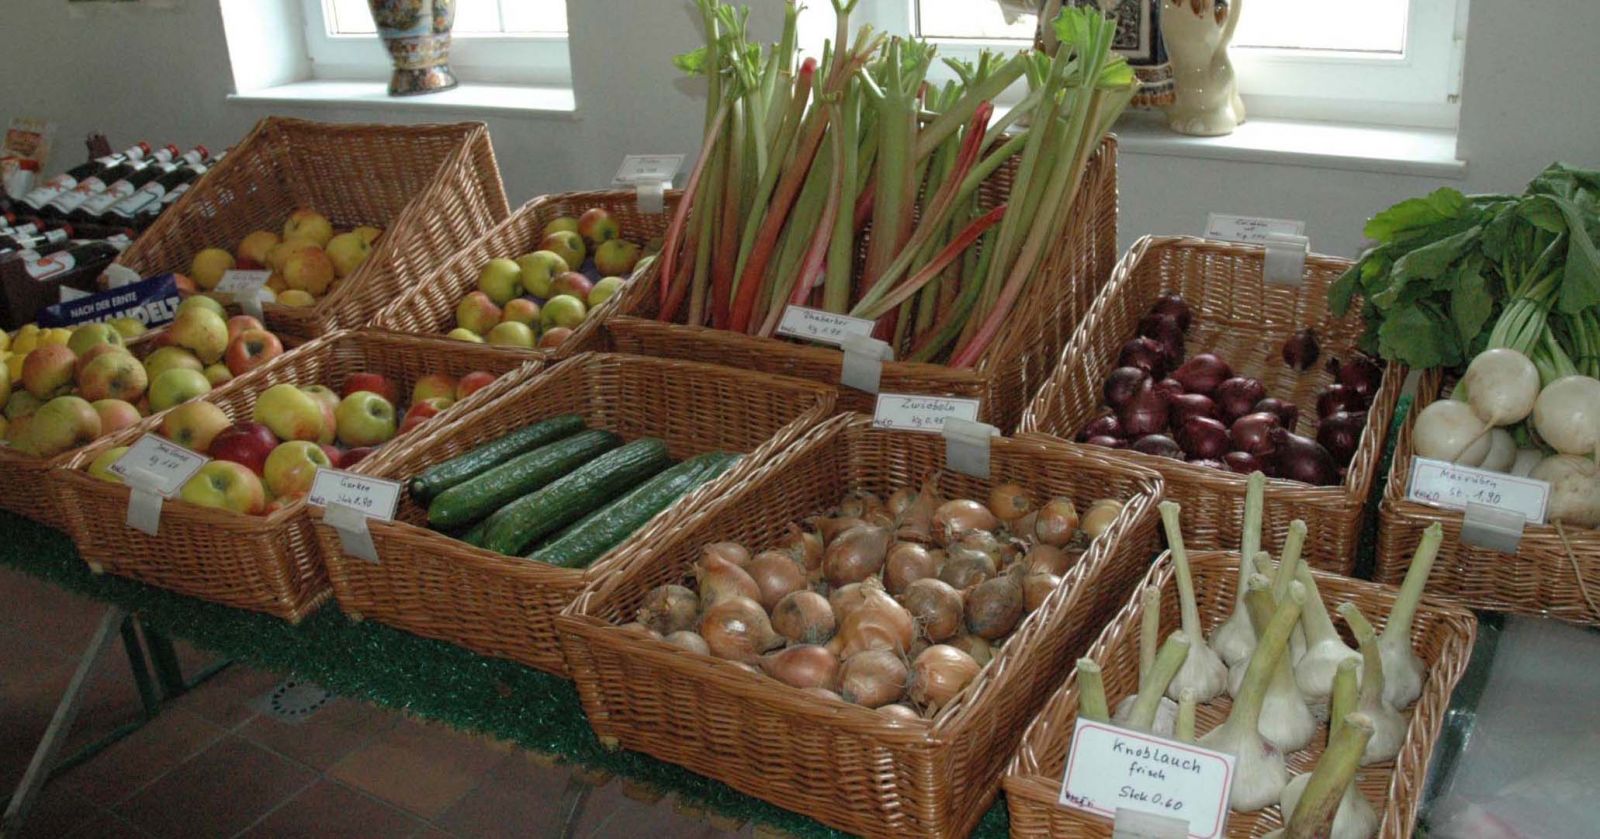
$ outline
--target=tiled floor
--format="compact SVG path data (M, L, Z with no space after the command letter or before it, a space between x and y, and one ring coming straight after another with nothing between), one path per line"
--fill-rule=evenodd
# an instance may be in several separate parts
M133 735L47 785L22 833L24 837L428 837L561 837L569 813L579 807L570 835L576 837L714 837L752 834L751 825L727 834L702 817L680 813L671 796L650 803L628 796L633 790L617 779L598 786L580 780L569 770L512 746L347 699L335 699L302 723L289 723L256 711L252 703L281 682L283 677L235 666L167 706L161 715ZM15 787L104 608L12 570L0 568L0 801ZM120 643L103 654L66 749L70 752L139 715L140 705ZM180 646L180 656L191 673L206 657Z

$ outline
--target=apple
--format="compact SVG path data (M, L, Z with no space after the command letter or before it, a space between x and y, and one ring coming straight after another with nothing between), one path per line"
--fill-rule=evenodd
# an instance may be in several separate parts
M456 318L458 327L469 330L476 334L484 334L502 319L502 309L485 291L473 291L468 294L456 305Z
M281 293L278 297L277 304L289 307L308 307L314 305L316 300L309 292L298 289L291 289Z
M223 317L213 312L199 309L193 309L179 314L168 329L175 346L191 350L206 365L221 360L228 344L227 324Z
M205 366L193 353L184 348L173 346L166 346L155 350L143 361L148 378L152 381L162 373L171 369L188 369L201 372Z
M101 356L114 353L130 354L126 347L103 344L97 344L89 348L87 352L79 354L75 362L74 373L74 380L81 380L84 371L90 363Z
M234 375L225 363L220 362L207 366L203 369L203 373L214 389L215 388L233 379Z
M558 217L546 223L541 232L542 237L548 236L553 233L560 232L577 232L579 228L579 220L575 218L562 216L564 217Z
M406 433L449 407L451 401L440 398L434 398L413 403L407 410L403 421L397 432L397 436Z
M232 375L239 376L257 368L284 353L284 348L278 337L265 329L246 329L240 333L228 344L224 357L227 368Z
M275 273L280 273L285 260L291 253L300 248L307 247L321 247L316 241L302 236L287 238L272 247L268 252L265 267L270 269Z
M554 349L559 347L572 335L573 329L566 327L553 327L544 331L538 345L539 349Z
M599 306L625 287L627 281L620 277L614 276L609 276L603 278L592 286L586 301L588 306L591 310Z
M415 403L421 402L434 398L452 399L458 383L454 377L441 373L434 373L419 377L413 385L410 402Z
M212 439L208 455L214 459L231 461L245 466L259 475L263 474L267 457L280 441L270 427L264 424L252 421L237 423L220 432Z
M501 322L515 322L532 326L536 326L539 320L540 308L536 301L523 297L519 297L508 302L502 311Z
M195 255L188 276L201 289L210 290L216 287L226 271L236 268L237 263L233 255L227 251L219 248L206 248Z
M78 393L87 400L118 399L133 402L141 397L150 383L144 366L130 354L123 352L101 354L89 363L78 377Z
M232 421L220 407L208 401L192 401L177 406L165 416L160 426L160 434L169 440L196 452L206 454L215 437L231 425Z
M336 433L336 411L341 400L339 396L328 387L320 385L311 385L300 388L317 401L322 409L324 417L323 433L318 438L320 443L328 444L334 441Z
M593 284L585 274L577 272L564 272L556 277L552 284L553 296L569 295L580 300L586 300L592 290Z
M235 250L235 254L240 261L249 261L263 266L268 264L268 256L272 248L282 240L275 232L258 230L250 233L241 240Z
M107 321L122 335L124 341L141 336L148 331L148 327L141 321L134 317L118 317Z
M333 236L333 227L326 217L309 208L298 208L290 214L283 227L283 236L285 240L297 237L312 240L320 247L325 247Z
M212 391L211 384L202 372L188 369L171 369L164 372L151 381L148 390L151 412L160 412Z
M539 250L519 257L517 261L522 271L522 285L527 292L538 298L545 299L551 296L551 287L554 277L572 268L560 255L548 250Z
M319 400L292 384L282 383L270 387L257 397L251 419L268 427L278 439L285 441L315 441L322 437L324 421L323 407Z
M392 404L396 403L398 398L398 389L393 382L380 374L363 372L351 374L346 378L339 393L342 399L358 391L366 391L377 394Z
M355 465L377 450L376 447L357 447L344 452L339 464L339 468L348 468Z
M659 253L664 246L664 236L659 235L650 237L646 242L643 251L645 256L653 256Z
M498 306L503 305L518 295L521 282L521 268L516 261L505 258L497 258L489 261L480 271L477 282L477 289L485 294Z
M559 231L546 235L540 244L539 249L550 251L561 257L570 269L577 270L582 264L587 252L583 238L576 231Z
M44 402L25 390L17 390L12 392L5 403L3 411L4 416L8 421L32 415Z
M284 258L281 270L289 290L305 291L313 297L319 297L326 293L335 278L335 268L333 263L322 249L307 246L297 248Z
M104 344L116 347L124 346L123 336L114 327L106 323L88 323L74 329L66 346L77 355L82 355L95 346Z
M370 243L359 234L352 231L334 236L327 244L326 253L334 268L336 276L340 278L347 277L361 266L370 253Z
M101 425L101 434L105 435L136 424L142 416L134 405L126 401L115 399L103 399L90 403L99 416Z
M445 337L455 340L471 343L483 343L484 339L481 335L468 329L461 327L457 327L448 332Z
M97 479L111 483L122 483L122 477L109 470L111 466L130 450L128 446L116 446L104 451L92 461L87 470L89 475Z
M242 514L255 515L262 513L266 505L265 490L259 477L244 466L227 460L212 460L201 467L181 488L180 497L183 501L200 506L228 510Z
M220 317L226 318L226 310L220 301L206 294L194 294L186 297L181 301L175 313L175 317L193 309L203 309L212 312Z
M605 275L627 276L632 272L642 257L642 251L638 245L630 241L619 239L612 239L598 245L595 251L594 260L596 269Z
M33 445L29 435L29 431L33 418L33 414L10 419L4 431L4 439L18 452L29 455L33 455Z
M590 245L597 245L603 242L616 239L620 234L620 227L617 221L603 208L591 208L583 213L579 218L577 231Z
M341 444L352 447L375 446L388 441L395 435L398 422L394 406L388 400L373 392L358 391L342 399L336 411L337 438Z
M51 344L41 346L28 353L22 367L22 385L28 392L42 401L70 388L77 356L66 346Z
M466 374L459 379L454 393L454 399L458 401L463 399L495 381L497 377L493 374L485 371L474 371Z
M336 409L341 400L340 396L329 387L318 384L313 384L300 387L303 391L331 409Z
M318 468L332 468L331 460L319 445L307 440L285 442L275 447L266 459L264 473L267 488L276 496L280 498L302 495L309 491Z
M543 328L548 329L554 326L574 329L582 323L588 311L582 299L569 295L556 295L546 303L542 310L541 323Z
M241 332L251 329L265 329L264 324L255 317L241 314L229 317L226 322L229 340L232 341Z
M355 227L351 232L356 234L366 243L370 245L376 241L382 234L382 230L378 227L366 225Z
M494 346L525 348L533 348L537 341L537 336L534 330L526 324L508 320L497 325L491 330L486 339L488 344Z
M328 458L332 468L342 468L344 461L344 454L340 449L333 445L329 444L319 444L319 447Z
M199 292L198 286L187 275L180 273L173 273L174 281L180 294L195 294Z
M275 295L280 295L289 289L281 273L274 270L269 276L264 287L268 290L272 291Z
M99 415L89 402L77 396L57 396L41 406L28 422L27 437L32 452L39 457L51 457L90 443L101 434L101 424Z

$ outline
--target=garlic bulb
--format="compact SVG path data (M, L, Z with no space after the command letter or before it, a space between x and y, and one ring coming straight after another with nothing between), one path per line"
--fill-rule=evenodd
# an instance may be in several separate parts
M1264 500L1265 476L1259 471L1251 474L1247 481L1246 503L1243 518L1240 555L1240 570L1234 610L1230 617L1213 632L1209 644L1230 667L1249 658L1256 644L1256 633L1244 604L1244 590L1246 582L1255 571L1251 564L1259 549Z
M1295 781L1304 781L1291 793L1292 783L1285 787L1281 800L1286 828L1267 833L1267 837L1327 837L1341 839L1366 839L1376 831L1377 817L1368 804L1365 820L1359 810L1359 804L1350 805L1354 813L1341 822L1357 770L1357 761L1372 733L1372 722L1362 713L1353 713L1344 718L1343 724L1330 734L1329 745L1310 774L1301 776ZM1356 800L1366 803L1357 791Z
M1379 819L1375 810L1353 781L1346 787L1335 812L1329 835L1338 839L1366 839L1376 832ZM1342 660L1337 666L1330 692L1330 742L1339 736L1339 730L1347 716L1356 712L1357 696L1357 672L1360 665L1359 658ZM1280 799L1280 808L1286 819L1293 813L1311 778L1311 772L1291 778Z
M1404 740L1407 726L1404 717L1385 697L1385 678L1375 631L1355 604L1346 602L1339 607L1339 613L1350 627L1360 646L1363 663L1357 709L1372 720L1373 733L1360 762L1363 766L1390 760L1397 755Z
M1414 652L1410 635L1414 615L1444 535L1437 521L1425 530L1378 642L1385 682L1383 698L1395 708L1406 708L1419 697L1425 668Z
M1123 699L1114 712L1113 719L1122 720L1128 717L1139 692L1144 691L1155 661L1160 638L1160 608L1161 590L1154 586L1146 586L1141 592L1141 613L1139 673L1138 692ZM1173 701L1164 699L1158 705L1152 731L1165 736L1171 733L1175 723L1177 707Z
M1295 685L1286 651L1273 670L1262 706L1258 729L1261 735L1271 746L1284 753L1297 751L1309 744L1317 729L1317 723ZM1253 590L1246 597L1254 625L1263 626L1270 620L1277 604L1269 590ZM1256 576L1264 582L1265 578Z
M1193 645L1183 631L1177 631L1170 635L1159 651L1148 678L1132 705L1128 707L1126 716L1113 717L1114 722L1132 730L1157 733L1163 736L1171 736L1176 719L1176 704L1163 697L1168 685L1186 660ZM1172 707L1172 713L1162 731L1156 729L1157 713L1163 702Z
M1180 506L1175 502L1164 501L1159 506L1171 553L1176 569L1183 632L1190 638L1199 639L1204 638L1199 618L1190 567L1179 523ZM1166 690L1169 698L1176 700L1184 689L1193 689L1199 702L1209 701L1223 691L1227 677L1226 665L1215 651L1205 644L1195 643L1189 650L1188 657Z
M1342 661L1359 662L1360 654L1347 646L1334 627L1309 569L1303 566L1296 571L1296 578L1307 590L1307 603L1301 618L1307 645L1305 652L1295 664L1294 671L1296 685L1308 703L1319 705L1328 703L1335 674Z

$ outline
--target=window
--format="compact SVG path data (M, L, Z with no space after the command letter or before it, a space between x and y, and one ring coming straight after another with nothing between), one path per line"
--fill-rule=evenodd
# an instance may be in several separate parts
M451 66L461 80L474 82L570 85L570 64L567 49L566 0L457 0L455 21L452 29ZM389 56L375 36L376 29L366 0L303 0L307 25L306 40L314 79L386 79L390 72Z

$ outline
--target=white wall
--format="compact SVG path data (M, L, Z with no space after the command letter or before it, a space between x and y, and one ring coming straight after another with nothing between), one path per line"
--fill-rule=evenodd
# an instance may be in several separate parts
M1600 4L1589 0L1477 0L1472 3L1460 144L1469 167L1465 181L1145 155L1125 155L1121 169L1123 243L1143 233L1199 233L1208 209L1306 220L1316 249L1345 255L1357 252L1362 221L1382 205L1447 183L1473 191L1515 191L1552 159L1600 166L1600 87L1585 81L1594 33L1600 30ZM92 129L104 130L115 144L140 139L221 147L238 140L258 118L273 113L336 121L371 121L374 112L227 102L232 83L218 2L199 0L148 1L133 8L70 8L64 0L8 0L0 47L7 68L0 94L0 121L19 114L56 120L62 161L79 158L80 138ZM700 43L697 22L688 0L575 0L569 3L578 114L487 118L513 205L544 192L604 187L624 153L694 151L703 121L703 102L671 66L670 57ZM782 12L778 0L753 0L755 32L774 38ZM395 122L451 120L457 116L397 110Z

